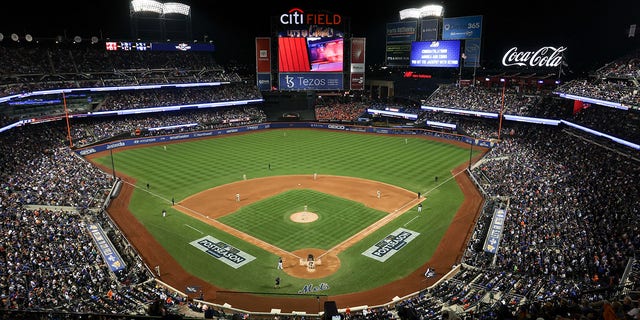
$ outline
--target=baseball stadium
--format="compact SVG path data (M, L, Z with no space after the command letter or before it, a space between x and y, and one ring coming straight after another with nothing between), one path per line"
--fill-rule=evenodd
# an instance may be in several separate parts
M210 43L157 42L138 39L148 29L133 29L131 40L96 39L48 42L0 36L1 79L0 110L1 159L0 224L0 319L439 319L640 319L640 223L640 95L640 49L615 58L583 77L561 79L560 46L480 59L482 31L454 29L482 22L481 16L445 17L429 10L429 19L400 20L387 23L387 65L378 71L365 67L365 38L350 35L349 19L333 13L333 26L312 25L303 31L323 31L323 35L291 36L296 30L274 23L271 36L255 38L255 69L217 64ZM523 58L534 52L546 62L522 69L478 68L488 60L535 64ZM149 19L143 1L165 8L167 3L133 0L129 14L135 27ZM421 53L435 46L452 54L438 61L411 58L414 44ZM180 11L186 26L191 24L188 6L174 3ZM407 40L404 32L412 26L414 40ZM425 8L401 12L425 15ZM424 31L432 22L439 34ZM295 18L296 8L281 16ZM457 30L466 37L452 39Z

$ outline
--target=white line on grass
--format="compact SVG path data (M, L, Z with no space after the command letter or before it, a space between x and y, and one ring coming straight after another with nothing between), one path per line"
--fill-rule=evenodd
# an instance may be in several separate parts
M200 234L204 234L203 232L198 229L187 224L183 224L186 226L200 233Z
M136 185L131 183L127 181L122 180L122 182L132 186L142 191L146 192L151 195L157 198L159 198L167 202L172 203L172 201L160 195L150 191L149 189L145 189L145 187Z
M231 233L229 230L233 230L241 234L243 234L248 238L245 241L259 247L266 248L271 248L271 253L282 254L289 254L294 256L300 259L303 259L292 253L278 247L272 244L259 239L252 236L246 233L231 227L220 222L215 219L209 218L209 216L187 207L180 205L176 205L178 206L186 211L189 211L197 215L210 221L209 224L213 227L224 232ZM163 197L159 195L146 190L150 194L166 201L170 201ZM138 187L128 182L123 181L135 187ZM197 229L193 229L203 234L205 234ZM138 188L144 191L144 188L140 187ZM193 228L192 226L187 225L188 227Z
M416 200L420 203L420 199L415 199L406 203L399 208L393 211L393 213L385 216L381 219L375 222L371 225L331 248L326 251L317 258L323 257L331 252L338 251L336 254L340 252L344 251L345 244L355 238L361 237L361 238L376 231L390 221L396 218L401 214L405 212L411 207L412 207ZM427 195L433 192L433 191L451 180L455 179L456 176L465 172L465 170L461 170L461 171L453 175L433 188L424 193ZM398 212L399 210L403 210L399 213Z
M329 249L318 257L319 258L326 255L330 252L337 251L338 248L342 246L353 238L367 234L372 233L371 229L377 230L383 225L387 223L387 221L395 219L398 211L401 210L407 211L410 206L416 201L412 200L403 205L399 208L394 210L392 214L384 217L372 225L353 235L344 241ZM463 173L466 171L462 170L461 171L453 175L430 190L427 191L423 194L427 195L444 184L454 179L458 175ZM281 249L276 246L253 237L249 236L251 238L255 239L255 241L260 242L266 245L266 247L270 247L278 251L290 254L297 257L298 256L291 252ZM168 202L169 200L157 194L150 192L150 191L126 181L123 182L145 191L154 196L162 199ZM209 219L209 217L195 210L179 205L179 206L200 216ZM203 234L203 232L185 224L187 226ZM221 224L233 230L234 228ZM213 220L217 222L216 218L211 220ZM413 220L412 218L407 224ZM342 249L338 252L344 251Z
M403 225L405 227L414 220L418 218L420 216L417 216L413 218L407 222Z

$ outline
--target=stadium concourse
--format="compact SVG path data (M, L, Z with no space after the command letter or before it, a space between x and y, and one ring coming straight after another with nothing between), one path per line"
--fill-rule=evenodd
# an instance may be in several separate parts
M420 124L427 120L456 124L455 134L500 141L468 171L473 182L485 201L468 240L463 240L461 256L453 259L459 271L446 281L424 282L417 295L380 307L350 309L348 317L365 319L394 318L410 319L452 317L481 319L510 318L607 318L611 313L622 319L638 319L640 226L635 222L640 214L640 169L637 145L640 141L637 87L640 57L636 53L597 70L594 77L568 83L552 92L519 92L509 87L504 113L550 119L562 119L609 135L595 135L568 125L553 126L505 121L497 132L498 120L416 109L415 104L400 105L419 114ZM82 145L139 134L154 135L263 123L266 117L261 104L164 113L139 113L126 117L75 118L69 132L58 101L43 105L12 95L53 88L129 85L132 77L123 78L102 63L128 68L120 55L105 57L97 52L36 49L62 63L43 67L40 55L28 54L33 48L2 48L7 63L0 66L2 73L16 76L2 78L2 97L13 97L3 102L2 122L0 211L2 319L82 318L91 315L101 319L178 316L185 305L203 318L211 307L217 317L228 318L238 315L235 311L196 301L156 280L155 270L147 262L161 257L140 255L134 237L145 235L144 227L136 230L140 235L125 233L104 208L116 180L71 151L67 136ZM90 100L98 103L86 104L87 96L69 100L73 112L121 110L210 101L235 101L260 97L260 93L234 73L221 67L204 69L200 59L180 59L199 81L231 80L229 84L210 91L194 88L167 88L95 94ZM481 101L496 101L499 87L461 87L444 85L427 97L410 97L414 100L466 111L496 111L502 109L501 103L477 103ZM621 102L634 108L616 109L593 103L587 108L573 109L557 97L557 93L576 93L606 102ZM493 254L483 249L496 210L507 210L500 245ZM354 105L398 106L398 101L347 101L342 98L327 102L350 121ZM112 268L104 263L96 241L107 236L128 269ZM159 77L140 71L134 84L184 82L184 77L164 68ZM46 69L78 76L73 82L43 77ZM140 62L139 70L177 59L154 56ZM32 103L31 107L8 108L9 100ZM30 121L14 127L5 127L21 120L47 117L47 121ZM418 270L407 279L424 280L424 270ZM448 137L452 132L442 129L433 131L436 137ZM170 126L193 123L195 119L199 125L177 129ZM170 127L160 131L148 131L154 127ZM71 65L86 71L80 75ZM621 145L619 138L633 143ZM24 66L37 70L25 73Z

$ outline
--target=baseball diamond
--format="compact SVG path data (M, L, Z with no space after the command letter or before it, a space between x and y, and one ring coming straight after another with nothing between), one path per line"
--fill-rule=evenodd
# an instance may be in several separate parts
M483 200L466 173L469 157L469 147L461 142L422 136L402 137L389 135L350 133L311 129L288 129L285 137L276 128L244 134L232 134L221 137L175 143L168 151L153 145L114 149L115 170L124 183L118 197L112 200L107 210L148 265L160 265L163 271L160 280L179 290L188 286L201 286L206 301L243 310L266 312L276 307L283 312L319 312L317 304L308 302L318 297L294 296L300 292L323 295L323 299L336 301L339 306L381 305L414 293L436 282L459 261ZM225 147L225 152L240 159L246 150L233 151L233 145L240 149L249 147L252 139L277 149L292 143L299 149L292 153L298 155L325 149L318 141L349 138L379 144L383 149L389 144L410 152L398 165L386 164L388 172L401 165L415 171L419 183L413 184L390 178L393 174L379 172L372 166L373 175L340 163L341 150L333 148L338 157L314 155L323 163L323 168L304 162L314 158L298 156L298 164L287 163L288 169L280 167L281 161L270 161L253 154L247 155L260 169L241 170L229 161L226 166L229 177L215 178L192 193L180 194L180 187L153 179L151 191L143 187L154 174L169 180L170 174L157 172L140 173L139 163L152 167L152 163L134 159L138 157L153 157L162 149L163 165L169 172L183 170L172 164L172 152L188 166L190 143L198 149ZM222 251L256 258L237 268L218 262ZM442 166L426 156L433 144L446 148L439 161L451 163L446 153L456 154L453 166ZM380 162L373 156L381 150L358 149L355 161L365 166ZM102 153L87 156L106 172L112 172L110 155ZM392 249L382 261L368 257L366 252L377 245L378 251ZM207 246L217 246L211 253L188 244L208 237ZM164 221L152 213L165 205L170 213ZM425 279L424 271L427 266L438 271L439 276ZM413 231L413 236L405 241L396 235L403 230ZM436 172L419 173L419 167L439 167ZM276 277L282 278L281 286L275 291L272 280ZM422 204L427 215L418 217L417 204ZM283 258L283 271L275 268L278 256ZM305 222L303 213L313 213L313 220ZM429 162L410 160L417 155L427 158ZM473 148L475 160L485 149ZM306 262L308 256L315 260L311 269ZM411 173L395 172L396 176L409 177ZM291 157L290 152L281 152L283 157ZM353 148L347 146L344 152L353 152ZM363 281L368 276L375 275L375 279ZM219 175L225 170L212 168ZM310 146L299 147L305 140ZM436 175L441 177L440 181L433 181ZM461 194L456 203L454 194Z

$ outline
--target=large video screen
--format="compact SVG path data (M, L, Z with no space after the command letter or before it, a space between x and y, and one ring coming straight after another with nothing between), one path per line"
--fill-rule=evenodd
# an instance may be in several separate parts
M344 58L343 52L344 46L344 39L341 37L325 37L321 38L317 37L278 37L278 64L279 72L343 72Z
M332 72L342 72L344 60L343 52L344 40L343 38L312 38L308 37L307 41L310 57L311 67L311 71Z
M440 41L416 41L411 43L410 58L410 67L459 67L460 59L460 40L444 40Z

